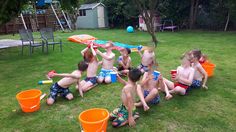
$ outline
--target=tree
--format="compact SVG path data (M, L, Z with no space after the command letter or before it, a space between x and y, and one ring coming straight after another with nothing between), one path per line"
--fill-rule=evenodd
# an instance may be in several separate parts
M228 31L227 30L230 20L231 17L235 17L236 15L236 1L234 0L224 0L227 13L226 22L224 27L224 31Z
M157 12L158 0L133 0L134 3L137 7L146 25L148 33L151 35L152 39L152 41L155 45L156 48L158 42L156 37L155 34L154 20L154 16L155 16Z
M78 9L79 5L81 0L60 0L61 6L62 9L68 12L69 15L71 19L72 23L72 29L75 29L76 28L76 24Z
M196 22L196 18L198 10L199 0L191 0L191 5L189 19L189 27L190 29L194 28Z
M7 22L11 20L11 19L15 17L20 13L21 9L25 3L26 4L29 1L27 0L4 0L6 1L2 0L0 2L0 25L2 25Z

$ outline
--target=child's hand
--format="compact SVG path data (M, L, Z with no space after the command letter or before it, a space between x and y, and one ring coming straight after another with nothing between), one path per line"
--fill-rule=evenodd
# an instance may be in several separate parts
M48 76L51 78L55 77L56 75L56 73L50 73Z
M179 77L177 74L174 76L172 76L172 80L175 81L179 82L178 81Z
M136 123L133 117L132 116L128 118L129 126L133 127L133 125L134 127Z
M167 94L165 97L166 100L170 100L173 96L171 94Z
M161 73L158 78L158 80L163 81L163 78Z
M143 107L144 111L145 111L149 110L149 106L147 105L143 105Z
M202 85L202 89L203 88L207 90L209 88L205 85Z

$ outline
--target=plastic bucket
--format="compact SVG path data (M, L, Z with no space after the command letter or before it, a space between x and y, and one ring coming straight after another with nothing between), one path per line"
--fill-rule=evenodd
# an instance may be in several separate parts
M207 73L208 77L212 77L214 74L214 70L216 66L215 64L207 62L206 62L202 64L202 66Z
M111 82L113 83L117 81L117 73L115 72L110 72L111 78Z
M100 108L93 108L91 109L86 110L82 112L81 112L78 118L78 121L79 119L81 125L84 132L106 132L108 119L109 118L109 114L108 110Z
M30 89L32 90L26 90L21 92L16 95L16 97L18 101L19 105L20 105L23 112L32 112L36 111L40 109L40 95L43 93L39 90L35 89Z

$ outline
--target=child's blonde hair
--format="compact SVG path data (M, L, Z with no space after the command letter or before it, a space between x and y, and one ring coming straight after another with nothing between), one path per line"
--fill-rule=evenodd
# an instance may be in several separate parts
M192 52L190 51L188 51L184 53L181 57L182 60L185 59L189 61L191 61L193 58Z

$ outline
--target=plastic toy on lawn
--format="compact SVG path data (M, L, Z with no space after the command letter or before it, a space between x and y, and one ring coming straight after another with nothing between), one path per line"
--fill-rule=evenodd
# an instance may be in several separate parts
M132 26L128 26L127 29L128 34L129 33L133 33L134 32L134 28Z
M42 100L46 95L46 93L42 94L42 92L40 90L36 89L29 89L31 90L27 90L19 92L16 96L16 97L21 108L23 112L32 112L36 111L40 109L40 100Z
M52 78L51 80L42 80L38 81L38 83L39 85L52 84L53 82Z
M108 120L109 118L109 114L108 110L101 108L93 108L84 111L80 113L78 117L78 121L80 122L81 126L81 131L84 132L106 132Z
M29 89L31 90L27 90L19 92L16 96L16 97L21 108L23 112L32 112L36 111L40 109L40 97L42 93L40 90L36 89Z
M208 77L212 77L214 74L214 70L216 66L216 65L208 61L203 62L205 63L201 63L202 66L207 73Z
M99 40L96 38L90 35L84 34L80 35L73 35L68 38L69 41L74 42L79 44L83 44L88 45L92 42L94 46L95 46L99 47L104 48L106 43L109 41L107 40ZM131 45L124 43L117 42L113 42L114 45L113 49L116 50L120 50L124 48L128 48L131 49L132 52L136 52L138 51L138 47L142 46L141 50L144 50L148 48L148 47L140 45Z

